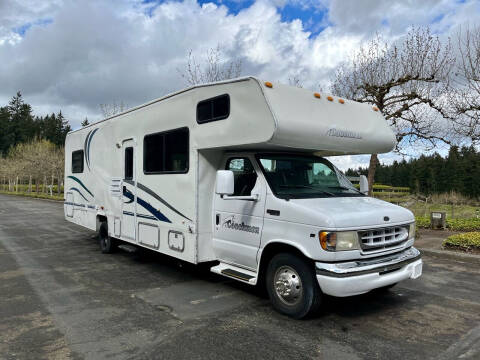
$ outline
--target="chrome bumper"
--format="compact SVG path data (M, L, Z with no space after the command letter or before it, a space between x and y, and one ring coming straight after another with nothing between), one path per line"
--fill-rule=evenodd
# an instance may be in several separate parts
M412 247L400 253L367 259L335 263L328 263L316 262L316 273L317 275L341 278L356 276L374 273L378 273L381 275L398 270L407 265L420 259L421 258L421 254L416 248Z

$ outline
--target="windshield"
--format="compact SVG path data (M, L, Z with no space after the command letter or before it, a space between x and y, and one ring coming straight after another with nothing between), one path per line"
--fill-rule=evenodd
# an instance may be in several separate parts
M319 157L298 155L283 155L279 154L265 155L262 154L257 157L261 165L266 178L272 190L277 197L284 198L307 198L330 197L363 196L339 170L327 160Z

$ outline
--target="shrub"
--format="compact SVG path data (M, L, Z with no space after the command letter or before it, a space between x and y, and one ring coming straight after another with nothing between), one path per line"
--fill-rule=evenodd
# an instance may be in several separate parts
M417 228L430 228L430 218L426 217L421 217L419 216L415 218Z
M457 248L465 251L480 250L480 232L470 232L466 233L453 235L444 240L443 245L448 248Z
M447 217L447 228L454 231L480 231L480 218L462 218L448 219Z

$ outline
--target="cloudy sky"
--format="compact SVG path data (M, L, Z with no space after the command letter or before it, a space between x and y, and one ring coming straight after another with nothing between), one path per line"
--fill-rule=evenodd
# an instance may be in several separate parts
M480 22L480 0L217 0L185 0L181 1L125 0L66 1L62 0L0 0L0 106L5 104L19 89L38 115L62 110L75 129L87 115L91 122L101 119L99 104L123 101L129 106L135 106L186 86L177 69L184 68L187 55L190 50L200 58L210 48L220 45L227 58L240 58L243 64L243 75L255 75L267 80L287 82L289 78L298 77L308 89L327 88L333 69L364 41L381 31L387 38L398 39L413 25L430 25L433 31L445 38L456 31L460 24ZM367 157L345 157L337 162L342 168L366 163ZM394 157L386 154L382 159L388 162Z

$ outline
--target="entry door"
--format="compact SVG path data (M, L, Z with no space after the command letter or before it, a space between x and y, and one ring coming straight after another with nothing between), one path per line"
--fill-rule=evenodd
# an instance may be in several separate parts
M254 194L258 194L258 201L238 200L228 200L215 193L214 234L213 242L215 254L219 260L253 269L257 269L257 253L260 243L263 226L263 219L265 206L266 188L263 177L259 176L259 170L254 164L253 158L245 157L229 157L225 163L225 169L234 171L235 188L233 196L246 196Z
M132 140L127 140L123 142L123 190L122 218L121 229L122 238L124 238L136 241L136 195L137 191L136 180L136 159L137 159L135 142Z

